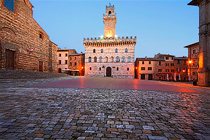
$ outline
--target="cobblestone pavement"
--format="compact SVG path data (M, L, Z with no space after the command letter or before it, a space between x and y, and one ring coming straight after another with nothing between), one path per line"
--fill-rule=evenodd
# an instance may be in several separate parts
M186 139L210 139L210 94L170 92L150 91L128 90L93 89L73 89L67 88L63 89L59 88L22 88L0 88L0 139L32 139L36 140L51 139L61 139L96 140L111 139L115 140L132 139L168 140L167 139L173 140Z

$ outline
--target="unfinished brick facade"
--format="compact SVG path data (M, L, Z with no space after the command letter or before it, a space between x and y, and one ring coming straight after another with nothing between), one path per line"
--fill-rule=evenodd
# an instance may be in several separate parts
M54 72L57 71L56 66L57 60L56 62L56 57L57 45L51 42L48 35L33 18L33 9L32 11L33 6L29 0L16 0L12 1L4 0L0 0L0 59L0 69L15 69L19 70L38 71Z

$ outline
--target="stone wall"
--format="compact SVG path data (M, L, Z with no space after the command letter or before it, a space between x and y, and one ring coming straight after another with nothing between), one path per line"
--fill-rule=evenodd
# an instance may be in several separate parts
M54 66L55 58L55 51L58 45L52 45L48 35L33 18L33 14L32 5L29 0L15 0L14 12L4 7L4 0L1 0L0 3L0 44L1 49L0 54L1 59L0 60L0 68L6 68L7 59L6 54L6 50L14 51L14 69L23 70L35 71L39 71L39 61L43 62L43 71L55 71L55 64Z
M85 76L92 76L103 77L107 76L106 73L107 68L110 67L111 69L111 76L117 78L134 78L134 55L136 40L136 38L129 38L127 37L126 39L122 38L123 39L117 38L119 39L94 39L88 40L90 39L84 39L85 51ZM120 61L116 63L116 57L120 57ZM122 61L123 57L125 57L125 61L124 62ZM89 57L91 57L91 62L89 62ZM95 56L97 59L97 61L94 60ZM130 57L130 61L128 61L128 57ZM117 48L117 52L115 52L116 50ZM99 58L101 57L102 59Z

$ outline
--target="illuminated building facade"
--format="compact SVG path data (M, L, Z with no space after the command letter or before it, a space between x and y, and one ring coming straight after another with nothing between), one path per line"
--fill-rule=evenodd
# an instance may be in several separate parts
M210 10L210 1L208 0L193 0L187 5L191 5L198 6L199 8L199 60L198 79L198 85L203 86L210 86L210 48Z
M126 37L126 38L122 37L122 38L116 36L115 34L116 18L115 7L113 6L106 6L106 13L103 17L104 27L104 35L99 38L84 39L85 53L85 76L105 77L124 78L134 78L134 56L136 41L136 36L135 38L131 37L130 38Z

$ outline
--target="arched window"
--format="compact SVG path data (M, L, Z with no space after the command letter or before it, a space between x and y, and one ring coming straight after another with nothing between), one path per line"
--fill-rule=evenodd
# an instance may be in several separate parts
M91 57L89 57L88 62L91 62Z
M114 62L114 57L112 55L111 60L111 62Z
M128 51L127 47L125 50L125 53L129 52Z
M97 57L94 57L94 62L97 62Z
M116 62L120 62L120 59L117 55L116 60Z
M99 67L99 71L101 71L101 67Z
M5 2L4 6L13 12L14 12L14 0L5 0Z
M119 68L117 66L117 71L119 71Z
M102 61L102 57L99 58L100 64Z
M115 52L116 53L118 53L118 49L116 47Z
M92 70L91 66L90 69L91 70Z
M125 57L123 55L122 60L122 62L125 62Z
M109 15L111 15L111 11L109 11Z
M105 62L108 62L108 57L105 57Z
M129 55L128 60L128 62L131 62L131 57Z
M93 49L93 53L96 53L96 51L97 50Z
M103 49L101 49L101 53L103 53Z

